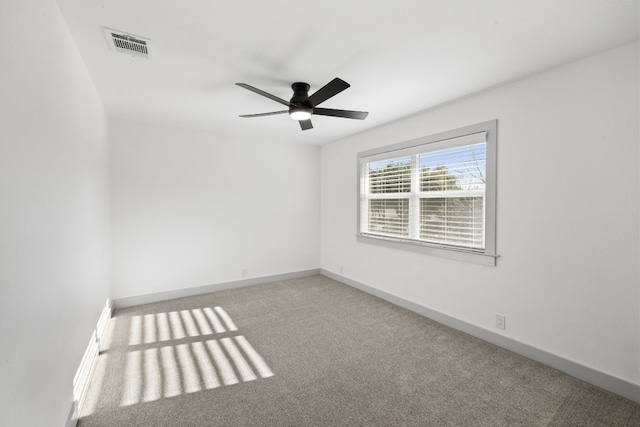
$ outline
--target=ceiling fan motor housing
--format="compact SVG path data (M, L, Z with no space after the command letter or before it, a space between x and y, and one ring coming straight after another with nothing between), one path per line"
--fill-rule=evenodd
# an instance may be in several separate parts
M291 99L290 98L290 103L296 105L290 107L289 112L290 114L296 112L303 112L311 114L312 112L312 107L307 103L305 103L309 97L308 92L310 88L309 84L302 82L297 82L290 85L293 91L293 95Z

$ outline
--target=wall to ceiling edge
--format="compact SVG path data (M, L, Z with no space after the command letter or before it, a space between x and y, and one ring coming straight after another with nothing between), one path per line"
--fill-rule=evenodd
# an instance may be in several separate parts
M0 45L1 69L0 92L0 189L2 208L0 212L0 380L0 424L8 426L64 426L72 407L74 376L109 294L109 207L107 155L107 116L100 99L55 2L43 1L2 3L0 17L0 38L5 42Z
M321 269L477 327L487 330L633 384L640 384L639 182L639 46L637 42L583 60L434 108L376 129L323 146L321 153ZM364 150L494 119L498 120L497 246L500 257L495 268L356 242L357 184L356 153ZM503 331L494 328L496 313L506 316L507 329Z

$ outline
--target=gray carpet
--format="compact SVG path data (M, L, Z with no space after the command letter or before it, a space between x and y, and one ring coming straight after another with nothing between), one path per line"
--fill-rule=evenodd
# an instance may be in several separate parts
M111 319L78 425L83 426L520 426L640 426L640 406L557 371L447 327L325 277L313 276L117 310Z

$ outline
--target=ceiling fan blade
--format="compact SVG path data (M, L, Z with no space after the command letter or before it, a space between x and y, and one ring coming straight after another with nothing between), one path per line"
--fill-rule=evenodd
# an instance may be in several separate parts
M313 126L310 119L306 120L300 120L299 122L302 130L308 130L313 128Z
M290 103L290 102L280 98L261 90L247 84L243 83L236 83L236 85L266 97L287 106L294 106L296 105Z
M338 78L334 78L333 80L321 88L313 94L307 99L307 103L314 107L350 87L348 83Z
M240 115L239 117L247 118L258 117L275 115L288 113L290 111L286 110L282 110L284 111L279 111L263 113L252 114L244 115Z
M368 112L355 111L347 110L329 109L321 108L313 108L313 115L320 115L338 117L354 119L360 120L364 120L368 116Z

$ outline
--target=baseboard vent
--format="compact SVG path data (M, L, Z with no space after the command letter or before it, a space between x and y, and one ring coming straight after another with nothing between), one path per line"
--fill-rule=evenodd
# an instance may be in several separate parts
M102 311L96 327L93 331L89 342L73 380L73 397L74 401L67 425L74 426L77 419L82 410L82 407L100 351L100 341L102 337L112 313L111 301L108 299Z
M91 337L89 344L84 354L73 381L73 391L74 401L77 402L77 410L79 414L82 409L82 404L88 388L93 370L99 354L99 343L95 329Z
M124 32L103 27L103 29L109 48L113 51L146 59L151 59L150 40L146 38L129 34Z
M96 333L97 339L99 342L102 338L105 329L108 322L111 317L112 311L112 305L111 300L108 299L102 311L96 327Z

